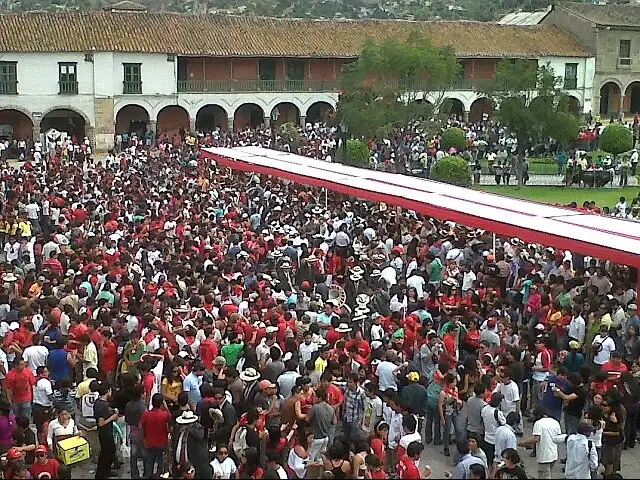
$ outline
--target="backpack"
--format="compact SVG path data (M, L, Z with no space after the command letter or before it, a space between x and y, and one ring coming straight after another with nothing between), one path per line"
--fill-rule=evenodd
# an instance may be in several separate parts
M439 399L439 395L443 388L443 385L435 381L432 381L427 388L427 403L432 406L437 406Z
M236 431L234 436L232 445L234 453L236 454L237 458L240 458L243 453L249 448L246 441L247 427L245 426L240 426Z

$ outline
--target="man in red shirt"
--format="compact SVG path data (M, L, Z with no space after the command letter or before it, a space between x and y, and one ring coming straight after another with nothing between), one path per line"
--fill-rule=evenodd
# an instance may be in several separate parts
M425 468L424 475L421 474L417 465L424 447L420 442L414 441L407 446L406 454L400 456L397 468L396 468L399 479L409 479L414 480L428 477L431 473L428 467Z
M109 330L105 330L102 336L104 337L104 342L102 348L103 355L99 362L102 378L106 379L109 383L113 384L118 360L117 355L117 346L112 338L112 334Z
M207 370L213 370L214 365L213 364L214 360L218 355L218 347L214 340L213 330L211 326L205 326L204 331L206 338L200 344L199 348L199 352L202 360L202 362Z
M31 369L26 368L26 362L20 358L11 370L7 373L5 381L5 387L7 394L7 400L11 403L14 414L18 417L22 416L31 419L31 404L33 397L32 387L35 385L35 377Z
M53 479L58 478L58 470L60 466L59 462L55 459L47 457L48 448L44 445L39 445L35 450L36 462L31 466L29 470L33 479L45 478L51 478ZM45 473L49 474L48 477L42 474Z
M144 391L144 395L147 406L151 403L151 398L153 389L156 382L155 374L151 370L151 366L148 361L144 361L140 363L141 383Z
M169 422L171 417L162 394L155 394L152 399L152 409L144 412L140 421L140 429L146 451L146 455L144 459L144 469L143 478L151 478L154 476L154 469L157 461L159 474L162 467L163 456L167 446L169 431Z
M607 381L607 385L608 389L612 389L615 385L620 383L620 378L621 374L628 371L627 365L622 362L622 354L617 351L613 351L610 356L610 360L606 362L602 365L602 370L609 374L609 378Z

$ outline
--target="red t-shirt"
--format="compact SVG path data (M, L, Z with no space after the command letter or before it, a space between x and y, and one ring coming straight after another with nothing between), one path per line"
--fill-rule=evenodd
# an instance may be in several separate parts
M169 429L168 425L171 418L171 415L167 410L154 408L151 410L145 411L142 416L140 423L143 433L143 437L146 443L146 448L166 448L169 434Z
M101 371L105 373L115 371L118 362L117 355L117 347L115 343L111 340L104 344L103 351L103 355L100 363Z
M31 466L29 470L31 474L32 478L36 479L40 478L40 475L44 473L48 473L52 479L58 478L58 470L60 466L59 462L55 459L48 459L46 463L42 465L38 460Z
M380 458L383 462L384 465L385 455L385 450L386 450L384 442L382 439L376 437L371 440L371 450L372 448L374 454Z
M203 363L208 370L213 370L213 362L218 354L218 349L216 343L211 339L206 339L201 342L199 348L199 352Z
M341 389L331 382L326 389L327 399L327 403L332 406L341 404L344 399L344 395Z
M406 455L402 455L399 460L397 468L398 477L401 479L408 479L415 480L421 478L419 470L415 463L415 461Z
M24 368L20 373L14 369L10 370L6 375L5 384L5 388L12 390L13 396L13 401L18 402L27 402L32 400L32 388L36 381L32 371L28 368Z
M155 381L155 375L150 372L146 374L142 380L142 384L146 398L150 398L151 396L151 392L152 392Z

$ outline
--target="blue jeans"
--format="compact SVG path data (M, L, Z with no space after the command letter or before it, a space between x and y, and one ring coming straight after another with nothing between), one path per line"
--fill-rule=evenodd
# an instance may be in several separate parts
M444 448L444 452L449 452L450 438L450 433L451 427L453 424L455 439L456 443L464 439L465 431L461 427L462 416L458 413L454 413L449 415L445 414L445 424L442 433Z
M165 448L146 448L146 454L144 458L144 471L143 475L145 479L150 479L154 474L154 468L157 461L158 470L162 470L163 466L163 456L165 452Z
M147 474L146 465L146 452L141 438L139 433L134 433L133 428L130 437L130 470L132 479L141 479L140 474L138 466L138 458L143 460L145 479Z
M32 413L32 404L30 400L26 402L13 402L12 407L15 417L25 417L31 421Z
M437 403L436 405L432 405L428 403L427 406L425 428L425 440L428 444L433 439L435 444L439 444L441 440L441 426Z

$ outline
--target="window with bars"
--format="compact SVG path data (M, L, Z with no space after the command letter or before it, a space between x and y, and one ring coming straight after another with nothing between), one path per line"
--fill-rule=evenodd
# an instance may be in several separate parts
M0 62L0 94L17 94L17 62Z
M564 88L567 89L577 89L578 64L577 63L565 63Z
M124 70L123 94L142 94L141 64L125 63L123 64Z
M63 62L59 62L59 80L60 94L78 94L77 68L77 63Z

